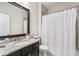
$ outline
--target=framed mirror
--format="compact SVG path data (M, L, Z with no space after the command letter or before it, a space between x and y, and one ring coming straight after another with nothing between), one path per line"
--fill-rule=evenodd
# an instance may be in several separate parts
M21 34L25 34L23 33L30 34L30 10L22 6L15 2L0 2L0 36L10 35Z

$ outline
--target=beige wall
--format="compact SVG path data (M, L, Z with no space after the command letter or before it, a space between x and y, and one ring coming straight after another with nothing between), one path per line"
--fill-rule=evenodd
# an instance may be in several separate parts
M27 7L30 9L30 32L32 33L36 33L36 32L40 34L41 34L41 26L40 28L41 24L41 3L33 2L29 2L28 5L24 6Z
M62 3L61 5L57 5L52 7L49 9L48 8L48 13L51 13L62 10L69 8L74 7L78 5L79 5L79 3L75 3L69 2L71 3Z
M48 10L42 3L41 8L42 15L44 15L48 14Z

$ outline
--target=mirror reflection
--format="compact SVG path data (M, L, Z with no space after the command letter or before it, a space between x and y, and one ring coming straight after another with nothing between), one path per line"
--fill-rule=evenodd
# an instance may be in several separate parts
M28 12L15 6L10 4L11 3L5 2L1 2L0 5L0 36L9 35L16 34L20 34L27 33L27 22L28 18L27 20Z

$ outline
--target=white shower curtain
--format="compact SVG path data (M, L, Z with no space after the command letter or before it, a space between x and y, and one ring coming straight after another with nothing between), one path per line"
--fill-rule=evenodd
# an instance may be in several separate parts
M75 39L76 34L75 30L76 30L75 26L76 28L76 16L77 8L70 8L72 9L68 9L63 11L50 14L46 15L42 17L42 44L47 45L54 55L59 56L71 56L75 55L76 48L75 44L76 38Z

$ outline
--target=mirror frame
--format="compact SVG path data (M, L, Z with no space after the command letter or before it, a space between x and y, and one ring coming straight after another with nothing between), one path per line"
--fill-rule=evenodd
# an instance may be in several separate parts
M27 11L28 15L27 24L27 33L25 34L30 34L30 9L27 8L15 2L7 2L10 4L23 10ZM24 29L23 30L24 32Z

